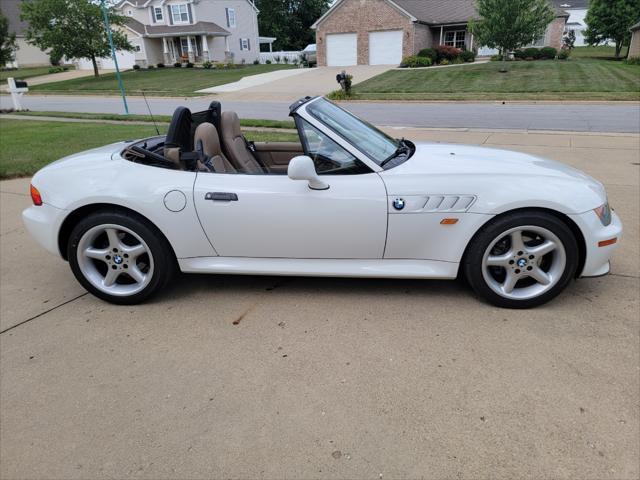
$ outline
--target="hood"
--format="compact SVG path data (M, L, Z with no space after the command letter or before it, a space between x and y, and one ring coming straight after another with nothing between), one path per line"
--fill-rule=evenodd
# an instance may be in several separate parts
M583 172L562 163L519 152L474 146L451 144L418 143L412 157L402 164L381 173L390 195L458 194L478 196L477 208L483 208L483 213L494 212L499 204L521 204L525 206L556 207L566 213L580 213L599 206L606 201L606 194L602 184Z

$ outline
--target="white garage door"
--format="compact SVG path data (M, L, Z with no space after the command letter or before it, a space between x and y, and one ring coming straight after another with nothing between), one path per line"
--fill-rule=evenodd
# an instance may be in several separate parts
M135 53L126 51L116 51L116 55L118 60L118 65L121 70L131 69L135 63ZM101 69L115 69L115 65L111 57L97 59L98 67ZM90 59L80 59L78 62L78 68L81 70L92 70L93 66Z
M347 34L328 34L326 38L327 66L348 66L357 65L357 34L353 33L349 33Z
M401 63L403 50L403 30L370 32L369 37L369 65L397 65Z

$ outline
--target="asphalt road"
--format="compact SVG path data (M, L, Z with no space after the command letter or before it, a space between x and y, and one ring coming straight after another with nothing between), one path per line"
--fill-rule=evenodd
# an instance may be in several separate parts
M440 128L470 128L571 131L580 132L609 132L640 133L640 105L627 103L623 104L512 104L490 103L393 103L357 102L343 104L350 110L376 125ZM115 97L64 96L42 96L26 95L23 100L23 106L31 110L109 113L124 113L122 99ZM223 101L223 109L235 110L241 118L257 118L281 120L288 118L288 102L259 102ZM172 98L150 98L149 103L154 114L172 114L177 106L184 105L195 111L206 108L213 97L176 99ZM148 114L144 99L137 97L128 97L130 114ZM10 98L3 94L0 98L0 106L7 109L11 106Z
M40 249L24 230L19 213L30 203L27 178L0 182L0 453L0 478L60 479L117 478L158 479L192 478L393 479L421 478L494 479L637 479L639 475L640 429L639 391L640 319L639 159L638 136L491 133L405 130L410 138L501 147L549 157L581 169L603 181L626 230L608 277L577 280L553 302L535 310L513 311L494 308L479 301L458 282L237 276L180 276L171 287L146 305L123 307L106 304L83 291L64 262Z

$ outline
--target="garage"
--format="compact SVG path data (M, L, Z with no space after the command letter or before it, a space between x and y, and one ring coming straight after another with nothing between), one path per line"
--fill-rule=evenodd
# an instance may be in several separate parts
M403 30L392 30L388 31L369 32L369 65L397 65L401 63L403 50Z
M330 66L348 66L357 65L357 33L346 33L344 34L327 34L326 39L327 65Z
M126 51L116 51L117 61L118 59L118 65L121 70L131 69L135 63L135 53ZM100 69L115 69L115 65L111 57L97 59L97 64ZM78 70L93 70L93 65L90 59L83 58L78 60Z

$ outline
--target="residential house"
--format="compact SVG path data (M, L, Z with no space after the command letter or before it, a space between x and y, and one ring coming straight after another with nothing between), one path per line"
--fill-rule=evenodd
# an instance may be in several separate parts
M1 0L0 5L0 9L2 13L8 20L9 33L16 33L16 43L17 49L15 53L15 59L12 65L14 67L27 67L49 65L50 61L48 53L28 43L25 38L24 33L28 24L20 19L20 0Z
M640 58L640 22L635 24L630 28L631 34L631 38L627 58Z
M557 9L567 12L569 15L566 25L566 30L573 30L575 33L575 41L574 46L586 46L583 30L586 30L587 26L585 19L589 6L589 0L553 0L553 3Z
M133 59L136 64L147 66L162 63L169 65L178 62L200 63L206 61L219 62L250 63L259 58L258 11L252 0L122 0L116 6L124 16L129 17L126 26L126 33L130 42L134 46Z
M364 64L399 64L403 57L414 55L424 48L446 45L472 50L479 48L468 28L468 21L479 18L474 0L337 0L327 12L311 26L316 30L318 65L341 66ZM556 7L556 17L549 25L545 34L536 44L561 47L563 33L568 14Z

